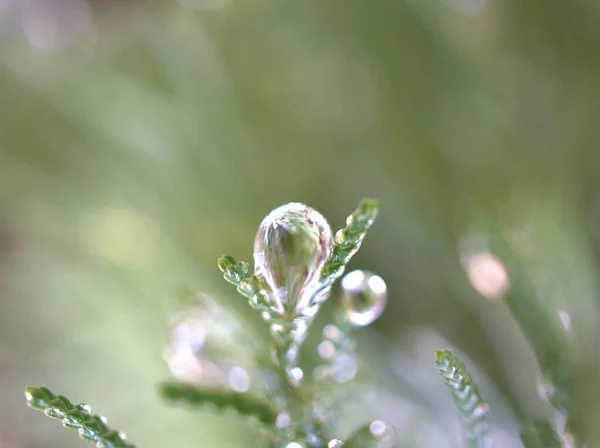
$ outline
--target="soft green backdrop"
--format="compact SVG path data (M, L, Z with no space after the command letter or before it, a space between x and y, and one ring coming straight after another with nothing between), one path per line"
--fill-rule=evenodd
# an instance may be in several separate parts
M233 417L165 408L156 397L155 383L169 374L161 358L165 340L165 315L181 285L207 292L236 311L264 338L267 332L229 285L220 279L215 260L225 252L250 261L253 237L260 220L276 205L301 200L322 212L336 229L364 195L381 199L381 215L351 267L373 270L387 280L390 296L388 311L359 341L382 394L370 407L348 406L347 426L371 417L386 418L407 434L405 447L459 447L456 414L432 364L434 348L457 347L482 383L499 447L518 447L515 417L529 418L550 415L535 391L536 366L526 343L502 303L489 303L472 289L461 265L462 242L498 219L509 221L538 297L558 323L558 309L571 315L570 341L597 366L598 266L600 239L600 9L594 2L546 0L421 0L233 1L219 8L218 1L102 2L55 0L51 2L2 2L0 13L0 448L80 447L86 443L24 407L23 386L44 384L76 401L87 401L141 447L250 447L258 432L252 424Z

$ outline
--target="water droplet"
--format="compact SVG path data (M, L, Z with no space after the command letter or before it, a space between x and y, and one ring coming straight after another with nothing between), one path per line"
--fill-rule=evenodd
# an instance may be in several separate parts
M289 414L285 412L282 412L277 415L276 419L275 424L278 429L285 429L289 427L291 423L291 419Z
M387 303L387 288L385 283L382 278L368 271L356 270L346 275L342 280L341 285L343 292L343 302L346 310L348 321L353 325L359 327L368 325L380 317Z
M119 437L123 440L126 440L127 436L126 433L122 432L120 432L118 433Z
M326 340L319 344L317 351L319 355L322 359L327 360L332 359L335 354L336 350L335 346L332 341Z
M338 439L333 439L328 442L328 448L342 448L344 445L343 441L342 441Z
M100 416L100 420L103 422L101 423L108 424L108 419L104 416Z
M291 442L286 445L285 448L306 448L303 445L297 442Z
M237 392L242 393L248 391L250 387L251 381L250 377L247 371L243 368L239 366L235 366L229 371L228 376L228 384L231 389Z
M78 405L79 409L80 409L84 412L88 414L92 413L91 412L91 406L87 404L83 403L82 403Z
M558 312L561 323L565 331L570 332L571 330L571 320L570 316L568 312L564 310L559 310Z
M332 324L327 324L323 329L323 337L330 340L334 342L338 342L342 339L342 334L338 327Z
M261 223L255 239L254 250L255 274L263 278L269 288L269 298L276 312L281 314L288 313L302 316L307 310L314 311L311 307L323 297L315 297L316 293L325 294L320 279L321 272L329 257L332 244L332 233L329 225L322 215L303 204L291 203L273 210Z
M252 383L250 373L255 365L254 353L247 335L242 332L236 321L226 318L225 313L207 302L187 307L172 315L170 319L170 342L164 350L164 358L174 376L181 381L198 386L211 387L221 387L240 392L246 392Z
M357 368L358 368L356 360L352 356L346 355L341 355L334 360L331 366L330 376L337 382L340 383L345 383L353 379L357 372Z
M555 386L550 378L542 374L536 378L536 384L539 397L543 400L549 402L554 397L556 390Z
M298 367L293 367L292 369L286 370L288 374L288 376L293 385L298 386L301 382L303 378L304 374L302 369Z
M396 436L394 429L391 426L380 420L374 420L369 426L369 431L378 442L383 443L391 443L395 440Z

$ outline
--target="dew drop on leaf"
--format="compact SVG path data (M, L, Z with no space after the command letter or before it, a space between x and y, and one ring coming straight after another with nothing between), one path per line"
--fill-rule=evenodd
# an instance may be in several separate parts
M371 434L378 442L387 444L394 442L396 438L396 434L393 427L384 422L380 420L376 420L371 422L369 426L369 430Z
M382 278L370 272L366 271L356 270L346 275L342 280L341 285L343 293L343 304L345 308L348 321L353 325L359 327L368 325L375 321L383 312L387 303L387 288L385 283Z
M290 203L273 210L260 225L255 240L254 248L255 274L264 280L269 289L269 298L276 312L281 314L288 313L294 315L312 315L318 309L318 305L326 296L328 289L323 290L320 278L324 266L330 255L333 240L331 228L322 215L308 206L298 203Z

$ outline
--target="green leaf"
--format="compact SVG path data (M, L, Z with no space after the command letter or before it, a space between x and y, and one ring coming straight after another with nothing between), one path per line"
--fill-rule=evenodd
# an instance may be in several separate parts
M223 273L225 280L234 285L239 286L240 282L245 279L251 277L249 263L242 261L238 261L230 255L223 255L218 261L219 268Z
M134 445L127 443L122 434L107 427L105 418L100 416L90 414L90 408L84 404L73 405L65 396L57 396L48 389L44 387L28 387L24 390L28 406L34 409L43 411L50 418L61 420L64 427L78 430L81 438L95 443L100 448L135 448Z
M348 262L354 254L358 251L367 232L374 222L379 209L379 205L377 199L365 198L359 204L355 211L346 219L346 227L338 231L335 236L335 241L331 255L324 268L321 276L322 280L327 280L330 284L342 275Z
M535 421L535 422L525 425L522 430L521 435L521 439L525 447L526 448L561 448L562 444L560 439L550 422L546 421Z
M255 397L245 394L219 389L201 389L179 382L171 381L160 385L160 394L166 400L172 403L186 404L193 407L208 407L212 405L220 410L233 409L239 414L245 416L258 418L261 422L267 425L273 425L276 418L276 412L271 408L269 404Z
M250 265L246 262L236 260L233 256L225 255L218 259L218 265L223 274L224 279L228 282L236 286L238 292L249 300L249 304L254 308L260 311L265 311L269 308L267 300L261 291L265 289L261 287L260 279L250 273Z
M486 418L489 408L481 396L477 386L466 369L465 365L448 350L437 350L435 354L435 365L445 382L450 388L456 404L461 416L461 421L465 429L469 448L485 448L491 445L488 435L488 427Z

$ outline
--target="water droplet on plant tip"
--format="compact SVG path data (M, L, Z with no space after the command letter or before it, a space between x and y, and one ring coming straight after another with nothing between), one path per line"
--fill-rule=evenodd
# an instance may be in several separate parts
M380 420L374 420L369 426L369 430L372 435L378 442L383 443L390 443L394 441L396 437L395 431L391 426Z
M342 441L338 439L333 439L328 442L328 448L342 448L344 445L343 441Z
M306 448L303 445L297 442L291 442L286 445L285 448Z
M329 225L322 215L306 205L298 203L291 203L273 210L260 224L255 240L254 248L255 274L264 280L270 290L269 298L277 312L301 315L313 305L315 293L322 289L321 272L330 254L332 243L332 233Z
M79 404L79 408L86 413L91 413L91 406L87 404L83 403L81 404Z
M387 303L387 288L385 283L382 278L368 271L355 270L346 275L342 280L341 285L343 293L343 303L345 308L348 321L353 325L359 327L368 325L375 321L383 312Z

